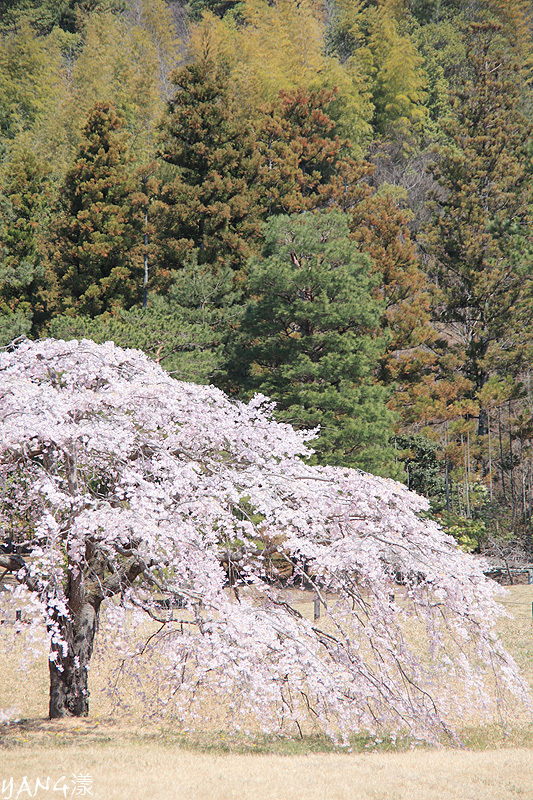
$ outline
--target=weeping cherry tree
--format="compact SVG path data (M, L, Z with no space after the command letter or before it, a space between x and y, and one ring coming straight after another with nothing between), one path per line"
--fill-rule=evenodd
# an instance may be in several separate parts
M147 676L139 693L154 713L169 711L184 725L195 719L197 704L206 693L226 707L235 727L253 719L263 732L317 728L343 744L356 732L377 736L406 734L432 741L450 734L472 709L489 717L515 702L527 702L525 686L492 629L501 611L495 599L496 587L435 523L421 518L427 502L396 482L348 468L309 466L313 432L298 432L271 419L272 405L261 395L244 404L231 401L216 388L179 383L141 353L86 341L48 340L16 343L0 354L0 447L1 511L6 538L0 565L19 584L10 591L44 621L49 642L50 718L88 714L88 673L96 635L122 655L122 665ZM311 588L323 606L319 622L299 612L297 600ZM140 618L146 623L135 627L140 640L130 643L125 628ZM274 565L287 564L282 582ZM422 629L423 636L411 636L414 625ZM0 594L7 604L10 592Z

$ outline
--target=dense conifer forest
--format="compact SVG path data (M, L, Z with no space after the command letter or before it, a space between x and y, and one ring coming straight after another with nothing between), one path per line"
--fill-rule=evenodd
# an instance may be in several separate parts
M533 87L533 3L513 0L189 0L0 0L0 347L19 337L89 338L144 350L180 380L214 384L242 400L261 392L276 401L278 418L299 428L320 427L315 463L351 466L399 479L432 500L432 513L466 549L531 559L533 506Z

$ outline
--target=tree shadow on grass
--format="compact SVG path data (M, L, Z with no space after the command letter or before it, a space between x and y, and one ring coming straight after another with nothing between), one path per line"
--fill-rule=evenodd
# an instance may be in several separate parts
M405 738L392 741L386 737L376 740L359 734L351 739L349 748L338 746L325 736L320 734L297 737L288 736L231 734L226 731L183 732L176 727L154 723L144 724L133 718L70 718L50 720L44 716L13 721L0 726L0 749L82 746L125 746L133 744L156 743L166 747L177 747L198 752L217 754L272 754L292 756L316 753L338 753L403 752L413 749L432 749L431 746ZM513 729L504 729L499 725L464 729L461 736L461 748L474 751L515 747L531 749L533 740L533 725L520 725Z

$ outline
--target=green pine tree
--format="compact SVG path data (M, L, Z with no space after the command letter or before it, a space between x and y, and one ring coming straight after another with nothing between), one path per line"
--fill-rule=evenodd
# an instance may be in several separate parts
M163 187L161 195L163 206L159 219L159 230L165 257L173 268L187 262L188 254L197 249L199 266L209 264L216 271L226 264L236 271L242 269L259 234L259 208L255 200L254 180L257 173L258 162L252 130L238 114L227 89L225 76L207 54L195 63L179 69L174 75L175 95L170 102L164 126L164 140L160 150L161 158L171 166L169 180Z
M14 151L4 166L2 194L0 200L0 306L1 324L7 326L8 332L2 337L41 332L47 317L45 284L44 232L50 199L49 184L49 170L32 151L26 148L19 148Z
M183 269L174 273L168 290L164 295L149 293L147 307L117 310L114 315L106 314L93 318L81 315L59 315L50 322L50 334L56 338L89 338L97 342L113 341L121 347L141 349L159 363L177 379L202 384L209 383L212 375L220 369L223 343L227 330L238 322L241 308L233 303L232 284L233 275L229 268L215 276L208 267L200 268L194 253L190 261Z
M316 444L317 459L326 463L359 467L381 473L391 471L391 452L388 445L392 419L386 406L387 392L373 380L373 368L383 351L385 343L378 329L382 305L373 296L368 260L350 239L347 216L339 211L272 217L265 229L265 245L262 257L254 259L250 265L249 286L252 297L240 328L227 344L225 372L219 381L223 387L244 397L260 392L276 400L278 418L300 428L321 427L320 436Z
M142 238L142 218L133 205L135 186L129 174L129 162L126 143L121 130L121 120L109 104L97 103L89 114L76 160L66 177L60 197L61 212L56 224L52 263L56 264L60 310L94 316L118 307L129 307L141 301L143 285L142 266L134 260L133 253Z

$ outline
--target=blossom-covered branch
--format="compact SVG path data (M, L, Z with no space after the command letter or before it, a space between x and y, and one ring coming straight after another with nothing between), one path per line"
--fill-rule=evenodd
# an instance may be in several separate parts
M133 671L149 670L160 679L143 684L143 697L154 712L171 709L179 717L194 716L195 700L207 689L222 700L235 720L254 717L266 732L309 720L334 738L346 742L354 731L397 734L405 732L428 739L453 730L454 722L473 707L491 714L508 697L528 702L515 665L492 632L500 612L494 587L471 556L462 553L436 524L420 517L428 503L400 484L350 469L309 465L311 433L298 432L271 419L271 405L260 395L246 405L230 401L217 388L178 383L140 352L84 341L26 341L0 355L0 465L3 494L1 511L14 551L0 555L0 567L11 571L30 588L45 617L50 636L51 716L88 713L87 675L102 602L119 595L121 603L109 602L105 623L114 627L113 646ZM162 622L157 631L144 632L144 645L132 646L120 632L137 613ZM325 609L320 624L299 613L289 595L312 588ZM164 609L179 604L184 614L178 623ZM409 633L415 624L424 632L418 639Z

